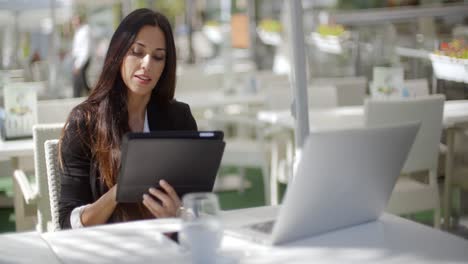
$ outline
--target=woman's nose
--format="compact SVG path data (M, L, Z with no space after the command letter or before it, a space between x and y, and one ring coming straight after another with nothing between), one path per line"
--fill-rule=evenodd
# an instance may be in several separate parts
M142 58L141 65L142 68L148 71L150 70L151 60L151 56L148 54L146 55Z

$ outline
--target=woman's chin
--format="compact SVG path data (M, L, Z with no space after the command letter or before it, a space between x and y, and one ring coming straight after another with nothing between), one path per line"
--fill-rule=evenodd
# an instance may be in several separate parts
M154 87L150 87L148 86L144 87L138 86L139 87L134 87L128 88L129 95L130 94L139 96L143 96L150 95Z

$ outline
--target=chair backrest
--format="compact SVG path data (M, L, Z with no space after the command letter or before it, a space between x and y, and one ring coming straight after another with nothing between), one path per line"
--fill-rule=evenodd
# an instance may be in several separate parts
M309 86L308 93L308 105L309 109L332 108L337 107L338 105L337 89L336 86L330 85L320 85L318 86Z
M43 232L47 230L47 224L51 218L49 198L49 192L47 180L47 173L44 146L45 140L55 139L59 139L64 123L56 123L54 124L38 124L33 127L34 155L35 180L39 197L37 204L38 218L38 222L37 226L39 231Z
M308 107L312 109L330 108L337 107L337 94L336 87L328 85L324 85L320 86L308 86ZM265 108L270 109L290 109L292 104L292 93L291 88L287 87L281 87L283 88L276 87L278 88L268 89L264 91L265 97Z
M219 73L208 74L202 70L195 68L184 68L177 76L176 89L177 93L195 92L215 90L218 91L222 90L223 86L223 74Z
M39 82L10 82L4 84L3 92L4 100L4 114L2 115L4 118L2 129L4 138L10 139L22 137L30 137L32 132L32 126L36 123L37 107L37 92L42 89L43 83Z
M403 168L401 172L406 173L427 170L436 171L438 164L438 153L442 127L443 110L445 97L442 95L431 95L431 96L412 98L384 99L366 99L365 104L365 123L370 126L399 123L404 123L414 121L420 121L421 125L414 143Z
M285 74L275 74L274 72L270 71L259 71L255 73L255 75L257 88L261 91L265 91L269 89L281 89L290 90L291 83L289 79L289 76Z
M58 153L58 147L59 139L54 139L52 140L47 140L44 144L45 154L47 173L47 177L49 192L50 203L51 219L51 224L48 228L48 231L56 231L60 230L59 217L59 200L60 196L61 180L59 170L60 167Z
M291 90L289 87L285 87L281 88L277 87L277 88L268 89L264 89L263 91L265 96L265 102L264 106L265 108L270 110L279 109L289 109L291 108L292 100Z
M429 95L429 85L427 79L413 79L409 80L405 80L404 83L405 88L407 89L410 97L425 96Z
M360 76L356 77L328 78L313 79L311 82L312 86L319 86L330 85L336 87L336 94L337 106L345 106L362 105L366 96L367 82L367 78L365 77Z
M78 98L57 99L51 100L39 100L37 103L37 120L39 124L50 123L64 123L68 117L69 114L73 108L82 102L87 98L83 97L80 97Z

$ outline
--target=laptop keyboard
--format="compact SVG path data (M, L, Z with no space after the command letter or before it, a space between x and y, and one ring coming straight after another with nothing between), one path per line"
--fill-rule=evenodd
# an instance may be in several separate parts
M251 225L250 227L255 230L264 233L268 234L272 233L273 228L275 221L273 220L265 222L264 222Z

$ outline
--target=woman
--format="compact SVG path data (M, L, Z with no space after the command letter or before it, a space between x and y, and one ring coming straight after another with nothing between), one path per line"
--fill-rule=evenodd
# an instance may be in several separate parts
M172 31L168 20L161 14L148 9L138 9L129 14L121 23L113 35L106 55L102 72L95 87L87 100L72 110L60 141L60 152L62 165L61 194L59 206L61 228L77 227L155 217L168 217L175 216L181 202L173 188L164 181L157 183L165 192L150 187L148 193L160 200L157 202L148 194L143 195L141 204L117 204L116 199L116 184L120 160L120 148L122 137L125 133L158 130L197 130L197 126L188 105L173 100L176 74L176 61L175 46Z

